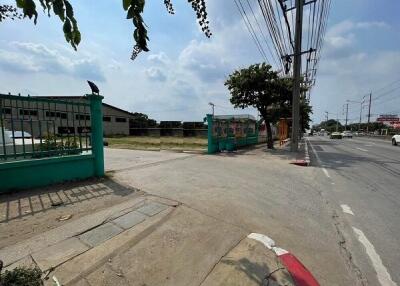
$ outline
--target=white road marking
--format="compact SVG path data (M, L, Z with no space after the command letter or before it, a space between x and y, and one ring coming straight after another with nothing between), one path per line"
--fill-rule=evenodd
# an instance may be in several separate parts
M342 209L343 212L354 216L354 214L350 207L348 205L344 204L343 204L341 205L340 205Z
M364 152L368 152L368 150L356 147L358 148L355 149L357 149Z
M323 167L322 169L325 175L329 178L331 178L326 168Z
M364 246L366 250L366 252L370 259L377 274L377 275L378 280L382 286L397 286L397 285L392 279L385 266L384 266L380 257L375 250L375 249L371 242L370 242L362 231L354 227L353 228L354 232L358 235L358 239Z
M275 245L275 244L274 240L265 235L257 233L252 233L248 235L248 238L250 238L258 241L264 244L264 246L268 248L268 249L272 249Z
M316 157L319 164L322 165L322 162L319 156L311 142L310 141L310 145L312 150ZM326 170L323 166L322 169L325 175L329 178L331 178L327 170L327 168ZM308 139L305 140L309 141Z

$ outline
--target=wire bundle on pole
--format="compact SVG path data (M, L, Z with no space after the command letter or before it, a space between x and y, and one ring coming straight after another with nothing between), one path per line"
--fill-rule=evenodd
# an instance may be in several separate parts
M263 60L270 64L277 70L289 77L293 77L293 69L292 65L294 53L295 23L294 15L296 10L295 4L295 0L234 0L236 6ZM302 72L304 83L310 88L314 85L318 66L324 41L331 4L331 0L304 0L304 17L303 21L305 28L303 32L302 67Z

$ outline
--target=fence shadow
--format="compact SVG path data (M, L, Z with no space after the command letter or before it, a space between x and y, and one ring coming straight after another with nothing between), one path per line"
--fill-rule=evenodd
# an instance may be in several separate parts
M117 196L127 196L139 190L124 186L110 179L100 178L54 185L43 188L38 188L9 193L0 194L0 223L6 223L16 219L20 219L29 216L33 216L39 213L42 213L58 207L78 204L87 201L95 200L101 198L112 195Z

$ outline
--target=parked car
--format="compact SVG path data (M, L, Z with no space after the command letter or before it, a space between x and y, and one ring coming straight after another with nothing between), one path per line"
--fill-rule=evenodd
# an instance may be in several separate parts
M32 138L32 135L29 133L25 131L14 131L13 136L11 133L11 137L15 138L13 139L28 138L26 139Z
M352 138L353 137L353 133L352 135L351 131L345 131L341 133L343 139L344 138Z
M343 138L341 133L339 132L333 132L332 134L331 132L330 139L341 139Z
M400 134L396 135L395 134L392 138L392 145L397 146L395 145L400 144Z

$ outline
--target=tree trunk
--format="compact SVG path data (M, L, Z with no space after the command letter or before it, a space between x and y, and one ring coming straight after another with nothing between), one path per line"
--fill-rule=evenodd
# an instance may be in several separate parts
M265 120L266 127L267 131L267 148L269 149L273 149L273 144L272 131L271 127L270 122Z

